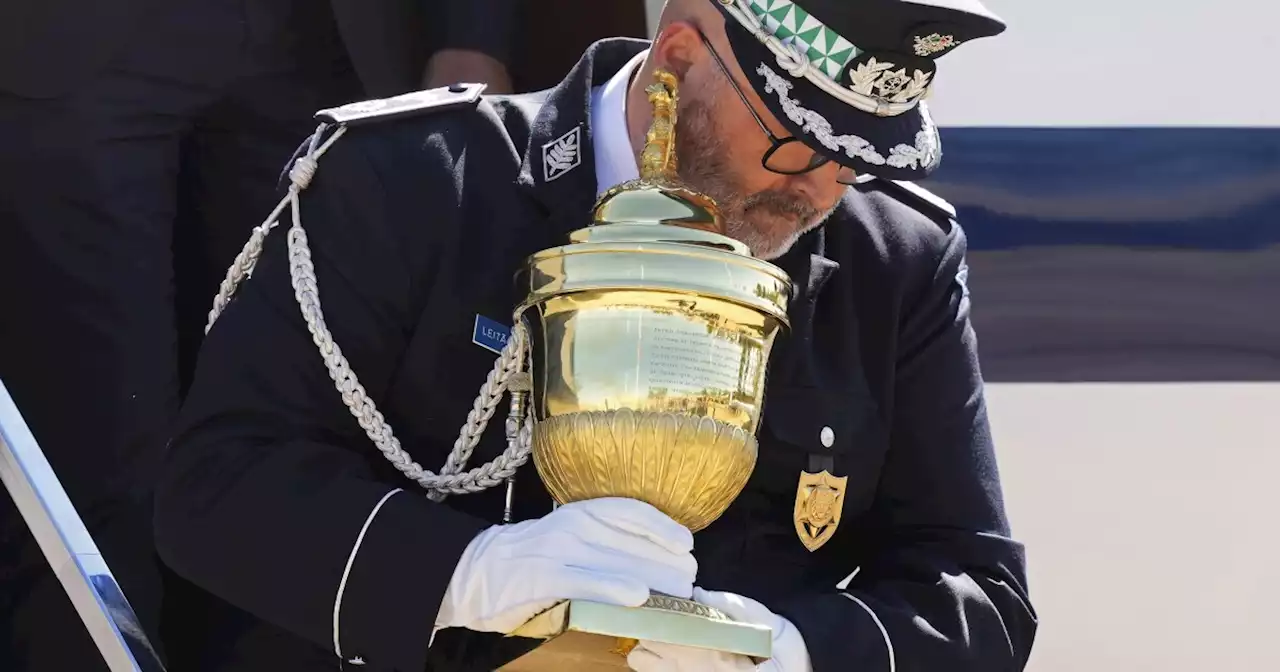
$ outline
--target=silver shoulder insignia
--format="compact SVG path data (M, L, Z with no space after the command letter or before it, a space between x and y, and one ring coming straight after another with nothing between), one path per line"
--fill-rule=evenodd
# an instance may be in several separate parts
M954 206L946 200L914 182L895 180L887 180L876 178L867 182L878 182L896 191L901 195L910 199L913 204L918 205L922 209L931 209L940 213L946 217L954 220L957 216L957 212Z
M388 98L355 102L338 107L321 110L314 115L319 120L335 124L355 125L475 105L487 85L482 84L461 84L412 92Z

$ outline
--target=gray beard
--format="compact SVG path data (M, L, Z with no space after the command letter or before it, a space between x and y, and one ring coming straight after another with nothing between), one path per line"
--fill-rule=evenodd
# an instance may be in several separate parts
M710 197L719 205L729 235L748 246L756 257L768 260L776 259L786 253L801 236L820 225L834 212L836 205L824 213L818 211L803 200L779 191L766 191L744 196L729 170L728 148L713 115L703 101L689 101L680 112L677 121L676 138L679 178L692 189ZM785 228L765 225L751 215L755 211L799 224Z

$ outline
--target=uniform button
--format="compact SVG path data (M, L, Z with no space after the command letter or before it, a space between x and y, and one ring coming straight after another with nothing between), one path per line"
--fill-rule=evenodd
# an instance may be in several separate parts
M828 426L824 426L820 432L820 440L823 446L829 448L833 446L835 439L835 435L833 429Z

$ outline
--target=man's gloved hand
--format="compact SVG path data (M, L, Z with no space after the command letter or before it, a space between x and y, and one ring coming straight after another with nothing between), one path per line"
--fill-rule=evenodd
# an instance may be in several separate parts
M720 610L737 621L768 626L773 630L772 658L757 667L745 656L646 641L641 641L628 655L628 665L637 672L812 672L811 663L806 645L798 629L788 620L775 614L758 602L732 593L706 591L694 587L692 600Z
M647 600L651 590L686 598L691 595L698 566L692 554L693 540L690 531L647 503L625 498L603 498L568 504L539 519L489 528L476 537L464 552L447 589L436 622L438 628L459 627L477 631L508 633L562 599L583 599L624 606L639 606Z

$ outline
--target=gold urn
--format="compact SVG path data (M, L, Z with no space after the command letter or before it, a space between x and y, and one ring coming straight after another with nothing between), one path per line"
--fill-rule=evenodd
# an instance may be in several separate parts
M727 236L714 201L675 183L675 79L662 72L648 91L655 115L641 159L641 178L612 189L597 202L590 226L570 233L567 244L532 254L516 276L527 296L514 313L528 334L532 414L532 454L541 481L559 504L600 497L629 497L649 503L696 533L716 520L743 490L754 468L769 352L780 329L785 329L792 282L780 268L751 256L748 247ZM626 669L624 653L638 639L653 639L768 658L771 634L767 628L732 622L725 615L691 601L656 595L643 607L625 608L575 601L564 602L511 634L551 640L503 669L513 671Z

